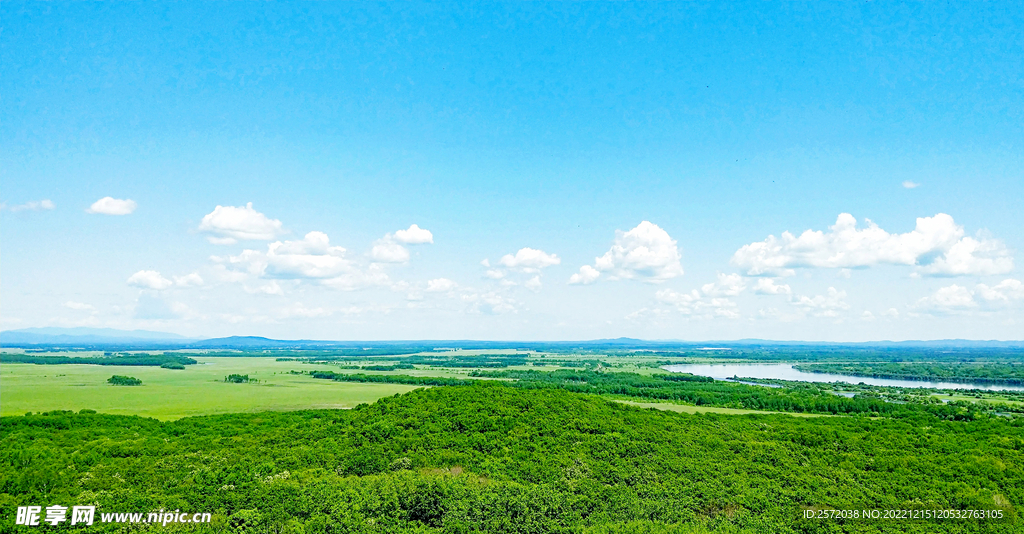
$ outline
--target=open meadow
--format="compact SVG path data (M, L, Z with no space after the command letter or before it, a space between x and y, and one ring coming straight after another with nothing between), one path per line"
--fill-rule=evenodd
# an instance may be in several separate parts
M410 391L417 386L396 384L335 383L312 380L307 376L289 374L290 370L319 367L291 361L280 362L268 357L235 357L231 358L196 358L201 362L181 370L166 369L154 366L127 366L4 364L0 367L0 415L21 415L27 412L92 409L101 413L144 416L167 420L196 415L323 408L349 408L387 396ZM142 380L142 386L113 386L106 382L113 375L128 375ZM246 374L260 382L239 384L223 382L229 374Z

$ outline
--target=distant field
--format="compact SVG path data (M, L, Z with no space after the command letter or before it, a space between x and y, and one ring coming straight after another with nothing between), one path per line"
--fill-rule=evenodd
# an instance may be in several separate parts
M289 370L299 370L320 367L293 362L278 362L271 358L197 358L201 363L182 370L172 370L155 367L118 366L6 364L0 365L0 415L21 415L30 411L94 409L101 413L148 416L163 420L171 420L192 415L320 408L348 408L384 397L413 390L414 386L395 384L334 383L288 374ZM126 375L142 379L143 386L111 386L105 381L113 375ZM222 382L225 375L243 373L260 380L259 384L232 384Z

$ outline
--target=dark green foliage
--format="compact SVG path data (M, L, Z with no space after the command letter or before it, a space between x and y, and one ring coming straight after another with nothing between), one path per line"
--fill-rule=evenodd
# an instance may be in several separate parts
M95 357L47 356L42 356L30 354L6 354L0 354L0 363L27 363L48 365L67 364L81 364L127 366L161 366L166 363L176 363L183 366L197 364L196 360L184 356L169 354L135 354Z
M170 362L165 362L160 365L161 368L176 370L184 370L185 366L179 362L175 362L169 361Z
M381 365L375 365L363 366L360 368L364 370L377 371L387 371L404 370L415 369L414 365L405 363L407 364Z
M16 505L96 502L100 511L172 509L213 512L215 523L193 532L550 533L775 532L782 533L883 532L1016 533L1021 528L1014 508L1024 502L1024 427L1012 421L929 421L927 425L892 419L691 415L645 410L554 389L523 390L493 383L463 387L424 389L346 411L325 410L198 417L163 423L148 418L64 413L0 418L0 522L11 526ZM1003 509L1008 520L906 521L818 521L801 519L804 507L869 508ZM118 531L111 525L74 531Z
M548 372L527 370L523 371L472 371L469 376L509 380L508 386L525 389L562 389L571 392L621 396L650 400L660 400L682 402L700 406L710 406L784 412L907 417L933 416L955 420L968 420L976 418L983 407L966 402L953 402L946 404L916 403L894 403L874 395L860 394L853 398L836 395L828 389L814 385L797 385L785 388L776 388L713 380L712 378L683 373L668 373L649 376L632 373L616 373L587 370L559 370ZM314 378L348 382L394 383L430 386L471 386L477 381L465 379L387 375L344 374L330 371L313 371L308 374Z
M136 378L122 375L113 375L106 381L112 385L127 386L135 386L142 385L142 381Z
M230 374L224 378L224 382L233 383L249 383L251 380L248 375L234 374Z
M861 363L846 364L808 364L794 365L795 369L808 372L841 374L881 378L933 381L979 382L1012 385L1024 385L1024 364L1016 363Z

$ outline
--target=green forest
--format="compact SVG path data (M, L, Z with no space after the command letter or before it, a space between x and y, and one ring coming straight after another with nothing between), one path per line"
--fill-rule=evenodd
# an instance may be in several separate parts
M1013 385L1024 385L1024 363L930 363L916 362L914 363L847 363L799 364L792 366L796 369L807 372L842 374L871 377L916 380L927 380L980 382Z
M575 532L1019 532L1018 513L1012 504L1024 501L1024 427L1020 420L990 419L966 422L931 419L926 424L902 419L834 417L810 420L782 415L728 416L680 414L628 407L599 397L550 388L530 389L483 382L468 386L421 389L349 410L319 410L192 417L166 423L139 417L63 412L0 419L0 501L4 525L12 525L14 507L32 503L97 504L97 513L164 509L213 513L213 524L189 527L194 532L377 532L382 533ZM1005 519L912 521L803 519L805 509L1002 509ZM115 531L120 526L97 524L85 531Z
M509 387L528 389L558 389L579 393L588 393L631 398L681 402L695 405L783 412L903 417L933 416L953 420L971 420L986 416L992 405L959 401L943 403L936 399L901 397L896 403L874 393L863 393L850 398L838 395L821 384L794 384L776 388L714 380L710 378L683 373L644 375L633 373L601 372L591 370L521 371L501 371L472 371L469 375L479 379L506 380ZM480 381L476 379L387 375L348 374L329 371L308 371L313 378L350 382L388 383L427 386L470 386ZM998 409L1014 411L1017 407L999 403Z

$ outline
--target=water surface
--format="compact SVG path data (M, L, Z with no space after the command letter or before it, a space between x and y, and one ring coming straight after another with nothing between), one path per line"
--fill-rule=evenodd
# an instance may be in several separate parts
M747 363L732 363L728 364L685 364L671 365L662 367L671 372L690 373L722 380L738 377L746 377L766 379L776 379L809 382L846 382L852 384L864 383L868 385L911 388L964 389L1024 391L1024 386L1018 386L987 383L933 381L878 378L839 374L805 372L793 368L791 363L771 364Z

